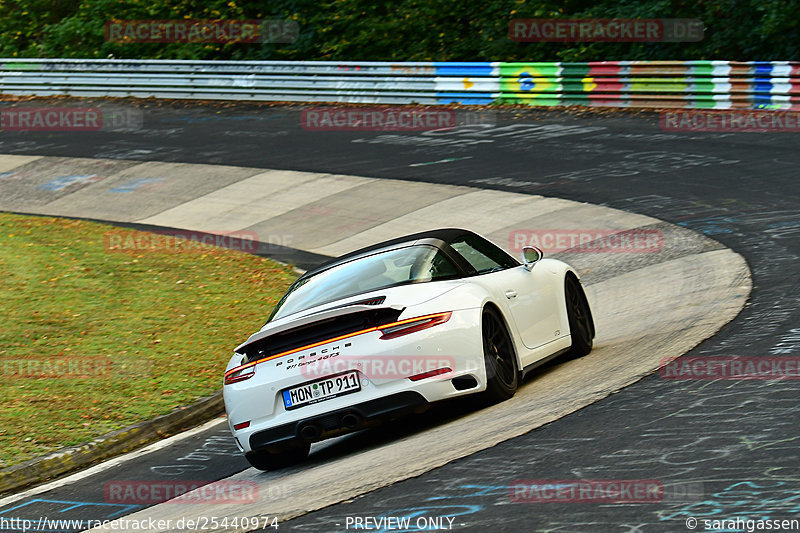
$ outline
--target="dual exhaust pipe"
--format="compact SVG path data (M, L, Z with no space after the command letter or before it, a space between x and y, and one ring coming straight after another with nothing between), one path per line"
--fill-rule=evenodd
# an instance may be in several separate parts
M309 423L302 426L299 431L299 436L305 441L310 442L318 440L323 433L323 429L319 424L313 423ZM340 426L336 428L324 428L327 429L344 429L353 430L359 427L363 424L363 418L357 413L350 412L343 415L340 420Z

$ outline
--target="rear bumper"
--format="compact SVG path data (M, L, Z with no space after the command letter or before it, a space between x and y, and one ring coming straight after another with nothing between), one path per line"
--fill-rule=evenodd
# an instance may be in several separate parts
M426 410L430 404L420 393L413 391L405 391L367 401L319 415L295 421L253 433L249 439L250 449L256 451L290 445L299 439L306 442L314 442L361 429L379 421Z

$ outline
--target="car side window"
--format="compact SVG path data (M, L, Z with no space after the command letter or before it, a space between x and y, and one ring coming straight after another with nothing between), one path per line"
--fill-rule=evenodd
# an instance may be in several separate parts
M450 243L451 247L458 253L475 269L477 273L482 273L514 267L518 265L510 256L491 243L481 238L471 236L467 236Z
M425 273L425 276L435 279L458 277L459 273L457 269L445 255L441 252L437 251L430 264L429 271Z

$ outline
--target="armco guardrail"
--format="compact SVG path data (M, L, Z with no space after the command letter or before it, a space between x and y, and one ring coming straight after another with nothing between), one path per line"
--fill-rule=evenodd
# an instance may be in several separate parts
M536 105L584 105L617 107L730 108L800 109L800 62L658 61L619 61L615 62L570 63L500 63L501 94L500 100L505 103L524 103Z
M27 59L0 59L0 93L8 95L111 97L140 97L269 101L374 103L391 104L477 104L582 105L615 107L800 109L800 62L656 61L629 61L574 63L542 62L343 62L132 60Z
M400 104L407 103L436 104L456 102L486 104L496 101L499 90L499 79L494 67L488 63L425 63L339 62L230 61L128 60L1 60L0 93L18 95L128 96L141 97L276 101L374 103Z

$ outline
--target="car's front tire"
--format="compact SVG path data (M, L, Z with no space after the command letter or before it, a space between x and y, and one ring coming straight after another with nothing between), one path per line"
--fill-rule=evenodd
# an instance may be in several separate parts
M519 372L512 340L507 328L499 312L490 306L484 310L482 317L483 351L487 377L487 384L484 396L487 402L496 403L513 397L517 389L519 380Z
M307 457L310 450L310 443L302 442L298 442L287 449L283 449L279 451L270 449L254 452L245 453L245 457L254 468L264 471L274 470L290 466L298 463L302 461Z

